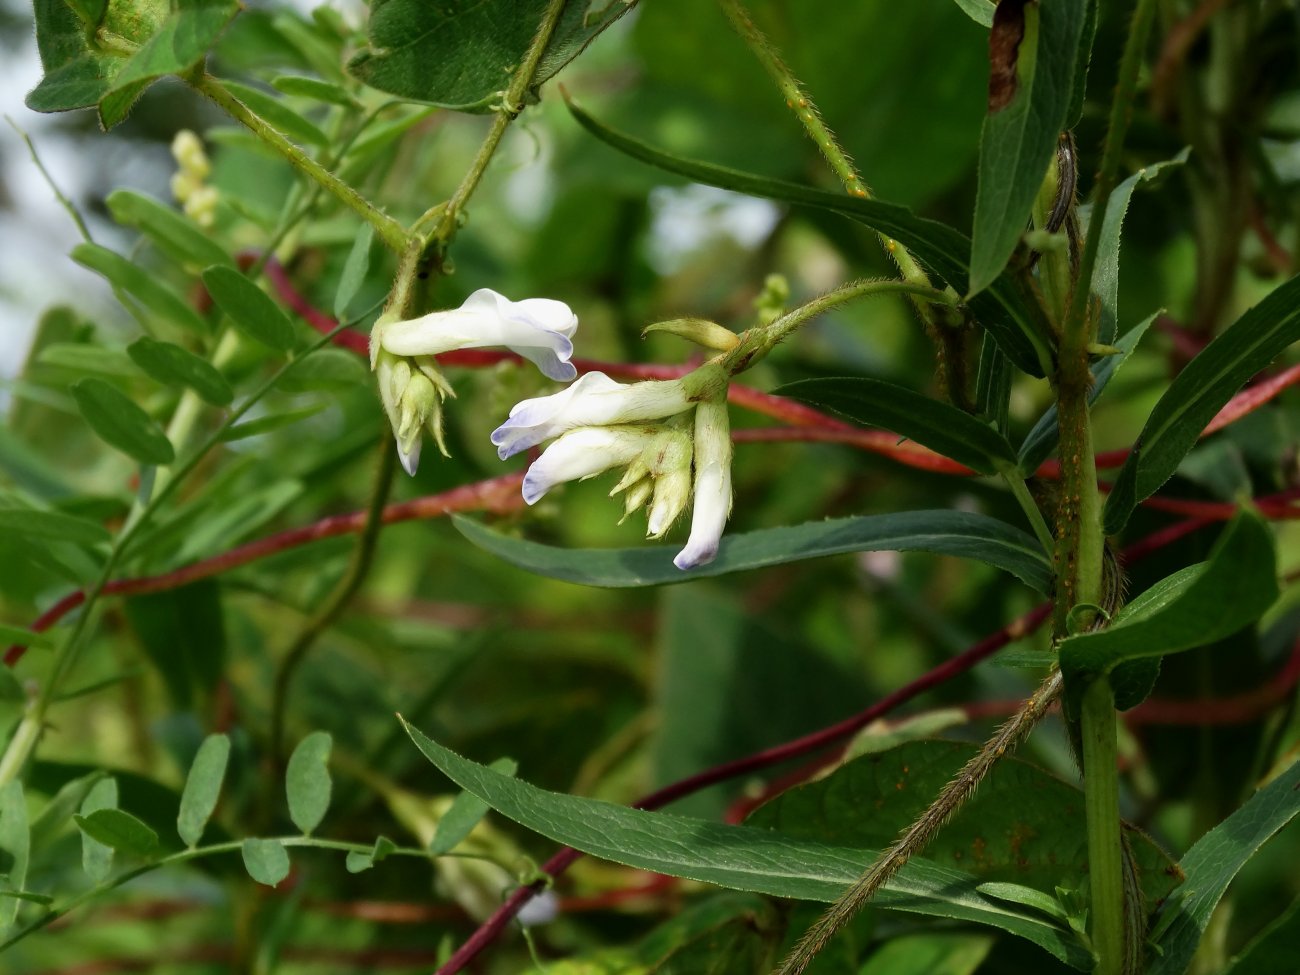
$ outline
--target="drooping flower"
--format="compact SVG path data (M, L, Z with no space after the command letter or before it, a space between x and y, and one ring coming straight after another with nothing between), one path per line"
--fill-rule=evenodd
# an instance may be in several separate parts
M693 508L690 534L686 545L673 560L678 569L686 570L711 562L716 556L724 528L731 511L733 497L731 481L732 446L726 404L725 400L704 402L697 406L695 414Z
M435 355L467 348L503 346L535 363L547 377L560 381L570 381L577 373L570 361L573 350L572 339L578 320L566 303L550 299L527 299L515 303L488 289L481 289L471 294L459 308L436 312L412 320L379 320L372 329L370 346L371 366L376 373L381 399L395 435L403 467L413 476L419 464L422 431L428 430L443 455L448 455L443 435L441 402L454 393L437 368Z
M625 517L642 507L648 507L648 536L657 538L666 533L694 496L695 509L688 543L674 561L681 570L703 565L714 558L731 506L731 446L725 396L728 378L718 367L706 366L679 380L621 384L600 373L588 373L564 391L516 404L508 420L491 435L502 459L548 440L555 440L525 473L523 499L532 505L555 485L596 475L620 466L627 468L610 495L625 492Z

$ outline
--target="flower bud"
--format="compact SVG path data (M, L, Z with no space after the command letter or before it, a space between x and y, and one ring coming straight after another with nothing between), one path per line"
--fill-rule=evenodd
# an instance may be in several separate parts
M655 332L663 332L675 335L693 342L703 347L722 352L732 351L739 343L740 339L734 332L708 320L691 318L681 318L655 323L642 330L642 337Z
M698 404L695 415L693 506L691 529L687 544L675 558L674 563L679 569L686 570L711 562L716 556L721 537L732 506L731 464L732 460L732 445L725 399L716 399Z
M171 144L171 152L183 172L197 182L201 182L207 178L210 173L211 167L200 139L192 130L182 129L177 132Z

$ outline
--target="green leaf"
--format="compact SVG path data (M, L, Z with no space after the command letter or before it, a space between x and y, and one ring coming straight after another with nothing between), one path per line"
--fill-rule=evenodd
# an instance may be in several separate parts
M306 145L327 146L330 140L318 127L269 93L234 81L223 80L222 84L240 101L292 140Z
M83 243L73 248L71 255L74 261L103 276L114 286L120 288L138 300L147 309L170 323L196 334L206 334L207 327L203 320L185 301L147 272L116 253L98 245Z
M112 871L114 852L112 847L101 842L82 830L82 859L83 869L91 881L98 884L106 880ZM95 782L86 795L80 806L80 816L86 817L103 810L116 809L118 802L118 784L116 778L108 777Z
M241 847L242 860L248 874L255 882L268 886L274 887L288 876L291 864L289 856L284 846L280 841L271 839L250 839L243 840Z
M429 849L430 854L439 856L450 852L466 838L489 811L489 805L477 796L463 791L452 803L438 821ZM517 772L517 763L511 758L501 758L487 765L490 770L512 777Z
M725 825L676 815L635 810L605 802L545 791L467 760L428 739L419 730L404 722L407 732L427 759L463 788L481 797L501 814L549 838L604 859L643 869L741 890L803 900L832 901L855 881L873 857L872 852L794 838L766 829ZM1081 969L1092 967L1091 955L1072 933L1042 917L989 901L975 890L977 880L963 873L914 857L876 897L876 906L988 924L1035 942L1061 960Z
M1256 793L1239 808L1197 841L1179 863L1187 879L1165 902L1156 916L1149 938L1158 950L1152 954L1148 975L1182 975L1186 970L1208 925L1214 910L1233 878L1265 842L1300 813L1300 762L1293 762L1288 768ZM1241 968L1241 975L1264 975L1263 969ZM1288 957L1293 969L1295 958L1293 942Z
M358 232L341 273L333 309L335 318L341 321L348 320L347 311L364 281L369 269L371 252L374 235L373 225L365 222Z
M371 850L367 852L349 851L345 859L345 868L350 873L359 873L369 869L376 863L382 861L396 849L396 845L386 837L380 836L376 840Z
M290 757L286 770L286 790L291 820L305 834L310 834L322 821L329 806L331 794L331 779L327 768L332 744L332 737L327 732L319 731L309 735L300 742Z
M271 84L277 90L292 97L301 97L349 108L357 108L358 102L342 86L315 78L297 75L281 75L272 79Z
M157 381L166 385L189 387L208 403L218 406L228 405L233 399L233 390L223 376L212 364L178 345L143 336L128 346L128 355L144 372Z
M1136 505L1154 493L1169 479L1196 442L1205 426L1249 379L1272 362L1286 348L1300 339L1300 275L1285 282L1218 336L1178 374L1153 409L1118 478L1104 509L1107 534L1116 534L1123 528Z
M74 815L74 820L85 835L115 851L141 856L151 856L158 848L158 834L150 827L135 816L116 808L102 808L87 814Z
M275 350L288 351L294 347L294 328L285 314L266 293L244 275L234 269L218 266L203 271L202 278L205 286L216 303L240 329L252 338Z
M62 831L93 788L106 777L104 771L96 771L86 775L72 779L62 784L31 824L32 842L34 847L39 848L53 842L56 836Z
M721 892L684 908L646 935L629 953L645 968L635 967L632 957L615 958L618 948L600 956L603 963L609 956L610 968L591 971L584 967L575 969L567 975L681 975L731 975L771 971L778 958L776 953L787 924L785 914L770 900L752 894ZM551 969L547 975L563 975Z
M166 0L109 0L105 3L79 3L76 9L58 0L36 0L37 39L45 74L40 84L27 97L27 106L36 111L50 112L99 105L101 123L108 129L122 120L144 89L163 75L183 73L201 60L239 9L237 0L177 0L174 11Z
M367 28L369 47L354 57L348 65L348 72L371 87L406 98L468 112L491 111L531 43L548 5L547 0L448 0L433 5L422 0L372 0ZM535 88L557 73L600 33L633 7L630 3L591 4L585 0L569 0L561 14L532 81Z
M1257 620L1278 597L1274 545L1269 526L1254 513L1242 513L1225 528L1206 562L1187 568L1159 582L1129 603L1106 629L1067 637L1059 646L1061 668L1066 680L1066 701L1072 708L1089 682L1112 673L1120 664L1203 646L1227 636ZM1130 699L1121 704L1127 708L1138 702Z
M993 946L995 940L988 936L939 931L895 937L887 941L872 953L857 975L972 975L979 968Z
M827 378L803 380L779 388L776 392L799 401L824 408L859 424L882 427L915 441L980 473L991 474L1014 465L1016 454L1009 442L991 426L955 407L901 386L869 378Z
M119 188L105 199L111 215L117 223L137 229L148 238L164 253L195 270L212 265L234 266L233 260L225 250L180 213L150 196Z
M965 294L969 281L970 240L962 233L942 223L916 216L907 208L874 199L857 198L754 175L726 167L680 158L605 126L571 102L568 106L575 119L596 137L617 150L656 167L697 182L760 197L835 212L897 240L957 291ZM988 329L1018 369L1042 377L1053 355L1054 339L1040 306L1005 273L971 300L971 308L982 325Z
M30 830L22 781L13 780L0 787L0 853L7 854L8 864L4 881L7 891L13 894L22 892L26 882L31 851ZM0 931L14 924L21 900L12 897L0 901Z
M954 0L963 12L979 25L989 29L992 25L996 3L992 0Z
M505 536L463 516L453 516L453 524L469 541L526 571L579 584L617 588L676 583L835 554L864 551L923 551L980 560L1012 574L1036 590L1046 593L1051 579L1050 564L1036 540L1013 526L983 515L959 511L933 510L832 519L724 536L715 561L684 573L672 564L675 546L644 546L631 549L575 549L556 547Z
M995 881L981 884L978 889L983 894L1040 911L1059 920L1068 922L1069 914L1058 898L1039 890L1021 884Z
M47 511L30 508L0 508L0 533L18 535L48 541L66 541L81 545L93 546L110 540L111 535L103 526L83 518L54 511Z
M183 842L190 848L196 847L200 841L206 825L218 803L230 753L230 740L225 734L211 734L206 737L196 753L182 792L177 820L177 830Z
M1118 325L1118 304L1119 260L1122 226L1132 196L1139 184L1157 182L1170 170L1186 163L1191 147L1184 149L1171 159L1141 168L1118 185L1109 198L1100 232L1098 250L1092 278L1092 291L1100 300L1100 320L1098 326L1098 341L1104 344L1114 343Z
M982 338L976 386L976 412L990 422L996 430L1005 437L1009 426L1009 411L1012 383L1014 376L1012 364L990 333L986 332Z
M1054 403L1043 414L1031 429L1020 447L1017 461L1020 472L1027 477L1032 476L1055 449L1059 441L1060 432L1057 408ZM1159 313L1157 312L1128 331L1114 345L1121 353L1106 356L1091 367L1093 381L1088 393L1088 401L1090 406L1096 402L1111 380L1128 360L1146 332Z
M978 294L1001 275L1030 219L1032 206L1056 152L1058 139L1070 107L1085 10L1082 0L1061 0L1044 4L1007 0L997 7L990 36L991 77L989 91L989 108L982 132L970 267L969 294Z
M318 390L337 392L355 389L369 383L369 375L363 360L354 353L335 348L320 348L300 363L280 381L279 388L287 392L304 392Z
M111 348L87 342L54 342L41 348L36 356L36 361L42 365L72 372L79 378L83 375L92 374L117 377L129 380L138 380L143 378L141 371L124 350Z
M154 465L168 465L175 459L173 447L161 428L143 409L106 381L96 378L87 378L73 385L71 391L81 413L95 434L107 443L143 464Z
M939 866L963 871L980 880L980 892L1007 901L1006 889L983 889L990 883L1011 883L1036 890L1050 901L1057 886L1078 887L1088 876L1084 799L1080 789L1022 760L1008 757L998 762L981 785L926 849L926 858ZM927 809L941 790L979 750L974 743L936 740L915 740L847 762L829 775L787 791L752 812L745 825L774 830L786 836L863 849L885 848ZM1131 827L1127 832L1145 898L1154 902L1168 895L1174 885L1172 861L1148 836ZM1016 902L1044 914L1043 903L1027 904ZM1060 907L1046 915L1061 920Z

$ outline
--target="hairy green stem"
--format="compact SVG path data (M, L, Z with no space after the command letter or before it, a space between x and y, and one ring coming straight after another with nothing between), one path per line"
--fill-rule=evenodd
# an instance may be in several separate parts
M744 41L773 81L784 99L843 185L849 195L864 199L871 198L871 192L848 155L824 121L814 102L783 60L775 47L755 24L740 0L719 0L720 6L735 30ZM884 234L879 234L882 246L898 266L903 280L915 285L930 286L931 282L924 270L906 248ZM941 327L934 322L931 307L920 302L913 302L926 326Z
M809 929L773 975L801 975L816 956L829 942L913 856L919 855L953 815L973 793L999 759L1019 744L1040 720L1061 692L1063 684L1059 671L1053 671L1025 703L963 767L921 816L905 830L896 842L880 854L868 870Z
M379 238L394 252L401 253L407 247L408 235L399 222L381 211L353 188L309 156L234 95L217 79L202 71L184 78L198 91L244 125L303 174L373 226Z
M150 500L134 512L115 539L98 577L88 592L73 628L58 651L51 673L29 705L0 759L0 786L18 777L40 740L49 708L57 696L58 689L74 665L82 647L83 637L93 610L112 574L141 528L224 435L240 419L287 374L314 352L327 345L346 326L341 325L318 339L304 351L283 365L226 417L222 424L184 461L175 467L170 480L152 493Z
M345 609L360 588L369 572L383 521L383 511L390 493L396 467L396 450L394 437L384 436L381 440L379 465L366 514L366 520L356 543L348 570L321 606L304 625L280 663L276 673L271 712L270 755L278 764L282 751L287 701L293 678L302 662L319 637Z
M523 109L526 95L533 86L538 66L566 5L566 0L550 0L536 32L508 87L504 92L491 127L465 175L449 200L431 208L412 225L411 234L418 235L431 224L436 225L427 240L445 245L455 233L461 211L476 188L508 127Z
M1099 960L1093 975L1125 975L1126 940L1125 936L1124 855L1120 816L1117 771L1117 735L1114 699L1108 680L1104 677L1093 682L1084 692L1081 709L1083 764L1086 789L1086 823L1089 854L1089 885L1093 893L1090 917L1090 932ZM1099 890L1108 895L1098 897Z

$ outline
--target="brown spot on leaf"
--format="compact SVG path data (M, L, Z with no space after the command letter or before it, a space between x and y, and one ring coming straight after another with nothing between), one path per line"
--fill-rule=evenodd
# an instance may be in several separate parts
M1019 84L1016 70L1020 44L1025 34L1025 6L1037 0L1000 0L995 8L989 41L990 69L988 99L988 113L993 114L1003 109L1014 99Z

